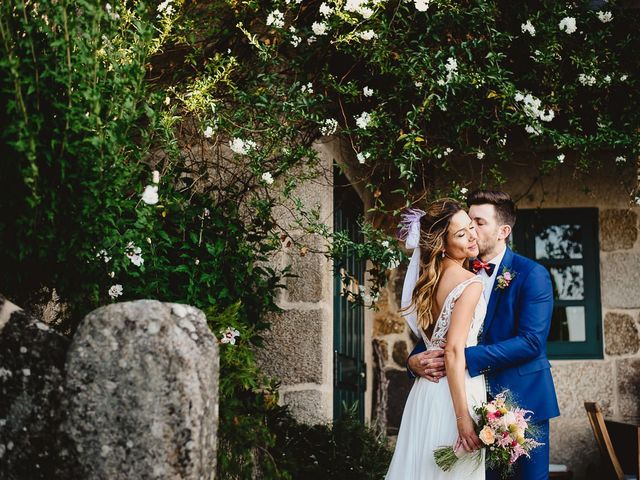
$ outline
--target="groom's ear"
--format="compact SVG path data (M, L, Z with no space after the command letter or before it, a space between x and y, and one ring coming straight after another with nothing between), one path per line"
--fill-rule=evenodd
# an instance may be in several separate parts
M512 231L512 227L508 225L503 225L499 227L498 235L498 239L501 240L505 240L508 238Z

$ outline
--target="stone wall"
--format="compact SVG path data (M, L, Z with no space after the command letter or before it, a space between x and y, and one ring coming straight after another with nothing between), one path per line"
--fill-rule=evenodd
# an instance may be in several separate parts
M574 479L586 478L587 466L598 462L598 450L582 404L586 401L598 401L606 414L623 415L640 415L640 296L637 291L640 280L640 243L638 235L640 208L630 204L628 192L621 182L621 178L635 178L635 173L631 167L623 171L603 171L584 180L576 179L569 166L541 182L534 181L538 173L534 169L528 170L526 165L533 165L525 158L517 171L506 175L511 180L503 188L518 200L518 208L549 208L594 207L599 209L600 280L604 343L603 360L553 360L552 367L562 416L551 421L551 462L567 464L574 472ZM389 288L380 301L380 310L376 314L373 329L374 341L381 352L383 369L375 373L377 386L388 385L386 392L375 392L374 398L386 398L385 409L374 404L374 415L381 416L386 422L388 434L393 435L397 432L405 399L411 384L404 371L404 363L408 352L415 343L398 312L399 297L405 271L399 269L390 273Z
M290 211L283 207L278 213L279 220L284 224L290 237L284 240L282 251L272 262L280 268L290 265L294 277L286 279L286 290L281 291L277 302L283 311L268 318L273 327L265 335L265 347L255 352L264 372L281 380L280 403L289 405L295 417L305 423L323 423L331 420L333 415L333 311L332 296L333 274L331 262L320 252L327 249L322 236L307 234L296 226ZM337 140L315 143L320 159L316 177L299 186L296 193L306 207L318 209L321 222L333 226L333 204L332 167L334 160L340 157L340 145Z

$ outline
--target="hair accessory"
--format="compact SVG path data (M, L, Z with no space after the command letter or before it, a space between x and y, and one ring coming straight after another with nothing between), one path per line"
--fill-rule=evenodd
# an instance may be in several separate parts
M413 250L409 265L404 280L401 301L402 314L415 335L420 337L417 322L417 315L415 307L410 308L412 301L412 296L419 277L420 258L421 254L419 245L420 241L420 218L425 215L425 212L419 209L407 209L402 215L398 237L401 240L405 242L405 247Z

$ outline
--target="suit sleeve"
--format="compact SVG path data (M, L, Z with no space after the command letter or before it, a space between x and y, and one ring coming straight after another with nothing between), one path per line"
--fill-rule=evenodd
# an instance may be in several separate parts
M426 350L426 347L423 340L422 339L417 342L417 343L412 351L409 356L409 358L412 356L422 352ZM407 375L411 378L416 378L416 375L409 369L408 362L408 358L407 361L405 365L407 373Z
M480 345L469 347L464 351L470 376L475 376L493 371L507 369L527 362L538 357L546 347L546 343L550 328L553 308L553 292L549 274L545 268L537 264L529 273L525 279L520 291L520 300L516 307L519 311L516 335L505 340L489 345ZM501 320L497 317L494 321Z

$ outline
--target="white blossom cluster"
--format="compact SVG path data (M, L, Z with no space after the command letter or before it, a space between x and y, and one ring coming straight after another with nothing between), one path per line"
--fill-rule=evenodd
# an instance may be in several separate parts
M323 22L314 22L312 25L312 30L316 36L322 36L327 34L328 30L327 24Z
M458 73L458 67L457 60L452 57L448 57L445 65L445 69L447 73L446 81L440 79L438 82L439 85L443 85L451 81Z
M416 9L417 10L421 12L425 12L427 11L429 6L430 0L414 0L414 5Z
M360 14L363 18L367 19L371 17L374 13L373 9L369 5L369 0L347 0L344 7L344 11Z
M372 96L374 92L373 89L372 89L367 86L363 87L363 95L366 97L370 97Z
M166 16L170 16L174 13L175 9L173 5L172 6L173 0L165 0L159 4L157 8L157 10L159 14L159 16L165 15Z
M323 136L333 135L336 131L338 126L338 122L334 119L330 118L323 121L321 128L320 126L320 131Z
M372 118L371 114L365 111L363 111L359 116L355 116L356 124L358 128L365 129L371 124Z
M357 159L360 164L365 164L366 160L372 155L368 152L358 152L357 155Z
M123 295L123 286L120 284L116 284L111 286L108 292L108 295L113 299L114 299L122 295Z
M523 108L526 115L535 120L540 120L546 122L550 122L555 116L553 109L547 109L541 108L542 103L540 99L530 94L523 95L521 92L517 92L514 98L517 102L521 102L523 104Z
M313 94L313 86L311 82L310 82L301 87L301 92L304 93Z
M535 27L534 26L529 19L526 22L521 25L521 30L523 33L527 33L531 36L534 37L536 33Z
M265 23L269 26L273 26L277 28L284 28L284 14L276 9L269 14Z
M613 17L612 12L608 11L598 11L597 14L598 19L603 23L607 23L611 21L612 21Z
M571 34L577 31L577 27L576 20L574 17L565 17L560 21L558 26L560 30L566 32L567 34Z
M125 253L127 257L128 257L132 264L139 267L144 264L144 260L142 256L142 251L140 247L136 246L133 242L129 242L125 249Z
M596 77L592 75L583 74L579 74L578 76L578 80L582 85L587 86L592 86L596 84Z
M261 177L262 181L269 185L273 184L274 183L274 179L271 173L269 172L264 172Z
M358 36L362 39L366 41L368 41L377 38L378 36L373 30L369 29L370 30L363 31L358 33Z
M247 155L251 149L256 149L256 143L251 140L244 140L240 138L234 137L229 143L231 149L234 153L243 155Z

